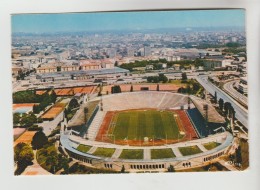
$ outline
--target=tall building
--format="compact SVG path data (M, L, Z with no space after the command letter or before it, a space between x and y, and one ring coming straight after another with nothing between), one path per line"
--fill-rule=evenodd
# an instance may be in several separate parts
M116 55L116 49L112 48L111 48L107 50L107 54L109 57L110 58L114 58Z
M151 48L149 46L145 46L144 49L144 56L150 56L151 54Z
M133 57L135 52L133 48L127 48L127 57Z

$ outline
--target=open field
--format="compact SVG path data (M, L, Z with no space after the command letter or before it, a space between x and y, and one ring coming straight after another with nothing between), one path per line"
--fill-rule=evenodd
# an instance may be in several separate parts
M119 157L119 158L124 159L143 159L143 150L141 149L124 149Z
M182 154L184 156L185 156L201 153L202 151L197 147L199 146L190 146L186 147L180 147L179 150Z
M220 143L214 142L210 142L202 145L208 150L214 149L215 148L220 145Z
M110 134L114 135L116 140L138 140L138 139L142 140L146 137L148 137L148 140L151 141L154 139L177 139L181 137L179 134L179 129L175 119L173 113L169 111L145 110L133 110L127 111L117 113L114 117L111 124L109 131Z
M80 144L77 148L77 150L83 152L83 153L87 153L91 148L91 146L85 145Z
M18 145L17 144L21 142L25 143L30 144L34 135L36 132L37 131L28 131L24 132L14 143L14 146Z
M115 151L115 149L113 148L99 148L101 147L97 148L96 150L93 154L93 155L98 156L107 157L111 157Z
M52 119L58 116L64 109L66 105L67 104L61 103L56 103L55 105L41 116L42 119Z
M151 159L156 159L171 158L176 157L173 152L171 148L166 148L168 149L151 149Z

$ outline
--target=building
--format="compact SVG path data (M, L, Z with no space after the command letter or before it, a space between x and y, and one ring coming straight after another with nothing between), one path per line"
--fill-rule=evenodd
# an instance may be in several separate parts
M81 70L96 70L101 69L101 65L98 63L88 63L90 64L85 64L80 66L81 68Z
M154 66L152 65L146 65L146 70L153 70Z
M145 46L144 49L144 56L150 56L151 54L151 48L149 46Z
M135 52L133 48L127 48L127 57L134 57Z
M47 67L42 67L36 68L36 73L50 73L57 72L57 68L54 66L45 66Z
M108 59L104 59L106 60L102 60L101 63L101 67L107 69L115 68L114 67L115 63L114 65L113 61L112 61Z
M247 95L248 94L248 90L247 79L246 77L241 77L240 80L238 87L238 91L242 93L243 94Z
M12 67L12 76L16 77L17 76L22 73L22 68L20 67Z
M61 66L61 72L68 71L74 71L79 70L79 66Z
M112 58L116 57L116 49L112 48L111 48L107 50L107 55L110 57L108 58Z

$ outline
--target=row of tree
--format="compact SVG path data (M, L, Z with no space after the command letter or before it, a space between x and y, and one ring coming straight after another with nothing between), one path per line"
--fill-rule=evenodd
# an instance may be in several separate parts
M49 92L51 93L47 93L47 92L42 95L41 96L41 100L39 104L37 106L36 103L33 107L33 112L37 114L41 112L43 110L49 105L52 103L55 103L57 98L57 96L55 92L53 91Z
M147 78L147 82L152 83L157 83L161 82L165 83L168 82L168 78L163 74L159 74L158 76L148 76Z
M186 82L186 87L181 87L178 89L178 93L189 94L197 94L198 92L202 87L197 81L193 80L190 80L192 81Z
M235 111L231 103L229 102L224 102L224 101L221 97L218 102L220 111L222 111L224 114L225 115L231 118L235 118ZM215 96L216 98L216 95Z
M69 103L67 108L65 108L64 112L64 116L67 120L68 121L71 119L76 112L75 110L77 110L79 108L80 104L79 104L77 99L74 98L73 97Z
M28 113L19 114L21 113L14 113L13 116L13 125L16 126L27 127L25 128L30 127L35 123L40 122L42 122L42 119L37 119L37 118L31 111L30 113L26 114Z

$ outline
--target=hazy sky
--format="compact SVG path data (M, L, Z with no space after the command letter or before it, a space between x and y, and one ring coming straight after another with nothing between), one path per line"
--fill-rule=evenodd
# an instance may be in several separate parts
M89 31L119 29L150 29L163 28L186 27L208 27L231 26L240 26L244 27L245 23L245 10L195 10L193 11L169 11L147 12L123 12L101 13L81 13L47 14L28 14L12 15L12 32L35 32L39 33L46 32L71 31Z

